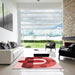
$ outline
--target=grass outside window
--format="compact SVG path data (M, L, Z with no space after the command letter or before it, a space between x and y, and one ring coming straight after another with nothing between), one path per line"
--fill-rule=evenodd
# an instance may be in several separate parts
M28 42L30 41L26 41L23 43L22 41L22 46L23 44L25 48L45 48L46 44L48 45L50 43L43 41L45 42L41 41L43 42L40 41L40 42L33 41L35 42L32 41ZM61 48L59 47L63 46L63 41L55 41L56 45L56 48Z

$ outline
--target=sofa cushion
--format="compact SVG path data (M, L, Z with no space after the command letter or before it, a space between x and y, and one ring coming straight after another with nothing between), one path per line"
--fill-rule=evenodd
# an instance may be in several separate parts
M13 59L16 59L18 55L19 49L18 48L14 48L13 53Z
M13 59L15 59L23 52L23 48L21 47L22 48L16 47L18 48L14 48L13 53Z
M75 44L71 44L69 47L69 50L73 53L75 53Z

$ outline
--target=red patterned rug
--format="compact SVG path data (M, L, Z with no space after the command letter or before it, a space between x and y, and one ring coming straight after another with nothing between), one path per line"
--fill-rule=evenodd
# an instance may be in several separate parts
M55 60L51 58L45 57L22 57L17 63L14 67L15 69L28 68L55 68L53 69L63 68L58 64L57 64Z

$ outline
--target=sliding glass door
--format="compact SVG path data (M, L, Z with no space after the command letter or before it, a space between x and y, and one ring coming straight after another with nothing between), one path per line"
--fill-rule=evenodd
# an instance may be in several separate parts
M24 41L25 45L27 44L26 48L28 46L30 47L31 44L35 42L35 44L33 44L34 45L36 44L38 46L35 46L35 47L39 47L38 48L40 47L39 44L41 45L41 48L45 47L46 41L49 40L54 40L58 41L58 39L61 40L62 36L62 32L63 28L62 23L63 25L62 20L62 10L19 10L20 17L21 31L21 39L23 43ZM42 44L42 43L44 43L43 47ZM29 44L26 43L32 43L28 45ZM33 47L34 47L34 46L33 45L32 48Z

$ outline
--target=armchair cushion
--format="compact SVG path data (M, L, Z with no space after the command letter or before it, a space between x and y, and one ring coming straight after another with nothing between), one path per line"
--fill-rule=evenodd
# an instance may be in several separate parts
M73 53L75 53L75 44L71 44L69 47L69 51Z
M47 47L46 48L54 49L56 45L55 42L50 41L50 44L45 46Z
M55 43L54 42L50 42L50 46L53 47L55 46Z

